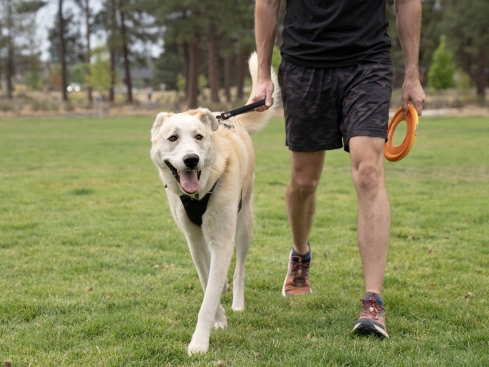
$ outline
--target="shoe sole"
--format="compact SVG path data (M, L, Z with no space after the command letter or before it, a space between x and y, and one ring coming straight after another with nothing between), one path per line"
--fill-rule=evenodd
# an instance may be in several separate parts
M374 334L375 335L381 337L389 338L389 336L387 332L382 328L381 324L374 321L370 319L364 318L366 319L362 319L356 323L352 331L353 332L368 335Z
M285 297L292 296L299 296L313 293L311 287L310 290L307 292L306 292L298 294L291 294L293 293L288 294L286 293L285 288L285 281L283 287L282 291L282 295Z

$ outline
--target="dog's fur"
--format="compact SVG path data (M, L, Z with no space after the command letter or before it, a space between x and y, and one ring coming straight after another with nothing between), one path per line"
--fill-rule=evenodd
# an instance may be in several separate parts
M227 289L227 275L235 246L236 244L236 267L233 279L233 297L232 308L235 312L244 310L244 268L246 258L252 237L252 198L254 171L254 156L253 145L249 135L260 130L271 116L273 107L263 112L249 112L224 121L226 125L220 124L213 113L207 109L201 108L177 114L169 113L159 113L151 131L152 141L151 157L158 169L161 178L167 188L167 194L173 216L185 236L204 291L204 298L198 317L197 325L188 349L188 355L207 352L212 328L227 328L227 321L224 309L220 303L221 292ZM196 200L202 199L215 185L200 227L190 221L179 196L186 195ZM248 61L254 89L256 85L257 73L257 56L255 52ZM275 84L274 105L278 103L279 89L276 77L272 69L272 78ZM242 206L238 214L238 206L241 200Z

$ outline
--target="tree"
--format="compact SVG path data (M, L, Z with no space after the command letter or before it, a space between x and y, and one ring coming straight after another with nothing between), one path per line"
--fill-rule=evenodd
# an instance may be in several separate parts
M61 79L62 97L63 101L68 101L67 88L67 82L66 59L66 55L65 32L65 23L63 13L63 0L58 0L58 15L59 37L59 48L61 67Z
M12 0L7 0L5 6L6 4L6 11L7 15L6 20L6 27L7 33L6 37L7 45L7 63L6 67L7 75L7 94L8 98L12 98L13 87L12 80L14 73L14 38L13 29L14 25L13 12L13 7Z
M40 52L34 54L27 56L26 59L28 67L28 73L25 82L28 87L33 90L42 90L42 80L40 75L41 73L40 56Z
M182 73L183 67L183 63L182 58L179 54L180 50L177 44L165 44L165 50L155 62L155 79L164 84L168 90L177 90L179 89L177 85L178 75Z
M61 67L61 86L62 97L63 101L68 101L67 86L68 82L67 67L68 63L72 65L84 60L83 46L81 42L82 37L81 36L79 24L76 21L74 15L71 11L65 12L63 7L64 3L64 0L58 0L58 10L55 22L53 27L49 29L49 34L48 36L51 43L50 52L52 60L59 63Z
M86 35L85 33L86 41L85 61L86 65L87 79L90 79L90 72L91 50L91 44L90 40L92 33L92 28L93 18L90 6L90 0L75 0L76 4L79 6L82 11L85 18L85 23ZM87 95L88 101L91 105L93 103L92 90L90 84L87 89Z
M11 99L14 88L14 78L17 66L19 66L19 62L32 55L34 57L37 53L37 49L32 41L34 37L35 31L34 13L41 3L36 0L36 3L26 4L20 0L0 0L0 70L4 70L5 77L7 84L7 96Z
M254 3L248 0L224 1L221 7L227 15L219 20L221 47L220 53L224 60L224 79L225 93L227 102L231 102L230 88L234 79L237 89L237 99L244 100L243 91L245 76L248 75L248 58L255 47L254 34ZM237 59L237 63L232 62ZM234 74L237 77L233 78Z
M132 88L132 80L130 71L129 50L128 44L129 40L128 34L126 26L126 14L127 10L125 4L122 2L125 0L121 0L118 9L119 13L120 27L120 33L122 45L122 54L124 62L125 81L127 88L127 97L126 101L129 103L133 103Z
M218 101L219 85L223 79L226 92L226 99L230 101L230 87L234 79L238 86L238 96L242 94L242 87L247 67L246 62L251 52L254 48L253 24L253 3L248 0L227 0L217 3L211 0L190 0L183 2L179 0L167 0L159 5L156 15L160 26L165 28L164 38L165 52L170 46L179 48L181 63L186 69L182 71L187 81L186 94L189 108L197 108L198 82L198 75L206 69L211 89L211 95L214 102ZM223 61L224 69L220 66ZM232 62L237 59L237 63Z
M90 65L89 84L90 88L97 91L101 93L105 91L109 90L112 82L111 78L110 69L110 59L109 50L105 47L96 47L93 51L94 62Z
M121 49L120 29L117 20L117 7L116 0L105 0L101 10L94 16L94 31L101 31L105 34L107 47L109 51L109 73L110 77L109 94L109 102L114 102L115 98L115 94L114 92L116 80L115 76L116 72L116 63L117 51Z
M158 21L158 25L165 28L164 40L166 44L178 46L183 59L182 64L185 68L183 74L186 80L186 94L189 108L198 108L197 98L198 94L198 79L202 62L201 53L202 55L201 44L205 39L201 36L207 33L207 19L201 14L205 14L205 9L207 5L207 1L190 0L183 3L179 0L169 0L164 2L157 8L156 15Z
M433 62L428 72L428 77L430 86L437 90L441 90L446 89L452 85L456 69L456 65L453 59L453 55L446 47L445 42L446 38L443 34L440 38L440 43L433 55Z
M485 102L487 83L487 76L486 71L488 67L489 53L489 11L489 1L471 0L460 1L454 0L445 0L443 4L446 8L445 15L443 19L442 28L447 37L447 44L454 52L456 60L462 69L468 73L476 85L479 104L484 106Z
M124 73L124 82L126 86L126 100L129 104L133 102L132 89L131 66L137 64L142 65L146 63L146 59L141 54L136 46L144 45L156 41L156 37L152 13L162 5L156 0L104 0L102 9L95 17L94 27L99 31L105 32L109 53L109 57L111 81L109 92L109 100L114 101L115 70L116 66L122 66Z

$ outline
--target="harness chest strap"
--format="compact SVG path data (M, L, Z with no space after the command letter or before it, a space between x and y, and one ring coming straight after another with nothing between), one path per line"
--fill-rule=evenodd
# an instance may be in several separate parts
M187 195L180 196L180 199L183 205L188 217L192 222L200 227L202 224L202 216L205 214L210 197L217 183L217 180L216 182L208 193L200 200L196 200ZM242 192L238 206L238 214L241 209L242 205Z

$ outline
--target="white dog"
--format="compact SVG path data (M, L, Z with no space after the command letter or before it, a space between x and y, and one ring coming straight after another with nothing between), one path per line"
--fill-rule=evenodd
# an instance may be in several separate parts
M235 312L244 310L244 267L252 236L252 197L254 173L254 156L253 145L249 135L260 130L271 116L272 108L262 112L251 112L231 118L225 124L218 121L215 114L203 108L177 114L163 112L158 115L151 131L152 141L151 157L158 169L161 178L165 185L172 214L185 236L204 291L204 297L195 331L188 347L188 355L208 352L210 334L213 328L227 328L227 321L224 308L220 304L221 293L227 289L227 274L236 244L236 267L233 279L233 297L232 308ZM254 89L256 85L257 71L257 58L256 53L250 57L249 64ZM273 80L275 85L274 106L278 103L279 87L272 69Z

